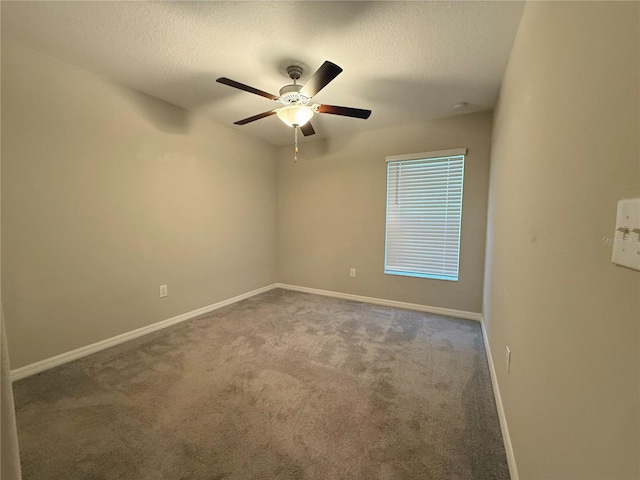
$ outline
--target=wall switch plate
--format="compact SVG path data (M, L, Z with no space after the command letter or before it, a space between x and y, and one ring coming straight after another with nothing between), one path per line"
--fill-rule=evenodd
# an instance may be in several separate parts
M510 367L511 355L511 351L509 347L507 345L506 348L506 367L507 373L510 373Z
M168 294L168 289L167 285L162 285L160 286L159 287L160 297L166 297Z
M355 268L351 268L350 271L350 276L351 278L355 278L356 276L356 270Z
M618 202L616 221L616 229L613 239L607 239L613 244L611 261L615 264L637 270L640 270L640 198L638 199L632 199L622 200Z

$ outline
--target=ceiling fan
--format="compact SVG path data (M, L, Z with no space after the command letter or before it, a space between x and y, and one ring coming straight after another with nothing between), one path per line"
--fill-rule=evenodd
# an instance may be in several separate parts
M371 110L322 104L310 104L311 99L343 71L341 67L329 61L325 61L303 86L296 83L301 78L303 71L302 67L293 64L287 68L287 73L294 83L283 86L279 91L279 95L272 94L224 77L219 77L216 81L223 84L279 102L283 106L234 122L237 125L243 125L275 114L287 125L295 129L296 152L297 154L297 131L299 127L304 136L314 135L315 131L310 122L314 114L319 113L338 115L366 119L371 115Z

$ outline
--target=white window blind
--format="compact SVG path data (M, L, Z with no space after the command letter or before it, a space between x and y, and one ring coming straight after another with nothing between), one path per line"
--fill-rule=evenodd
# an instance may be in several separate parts
M460 234L461 228L465 148L451 150L391 157L387 157L387 191L385 273L390 274L458 281Z

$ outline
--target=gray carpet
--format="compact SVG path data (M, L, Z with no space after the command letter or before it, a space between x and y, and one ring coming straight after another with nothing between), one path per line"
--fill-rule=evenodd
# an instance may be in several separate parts
M283 290L273 290L214 312L17 382L14 386L24 480L114 479L149 480L168 479L237 480L342 479L375 480L448 479L509 479L508 471L479 323Z

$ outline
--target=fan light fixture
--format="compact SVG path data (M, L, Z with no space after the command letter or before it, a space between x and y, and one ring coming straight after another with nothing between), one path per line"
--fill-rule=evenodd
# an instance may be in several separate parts
M309 106L297 104L286 106L277 110L277 117L287 125L291 127L295 126L300 127L308 123L314 114L313 109Z

